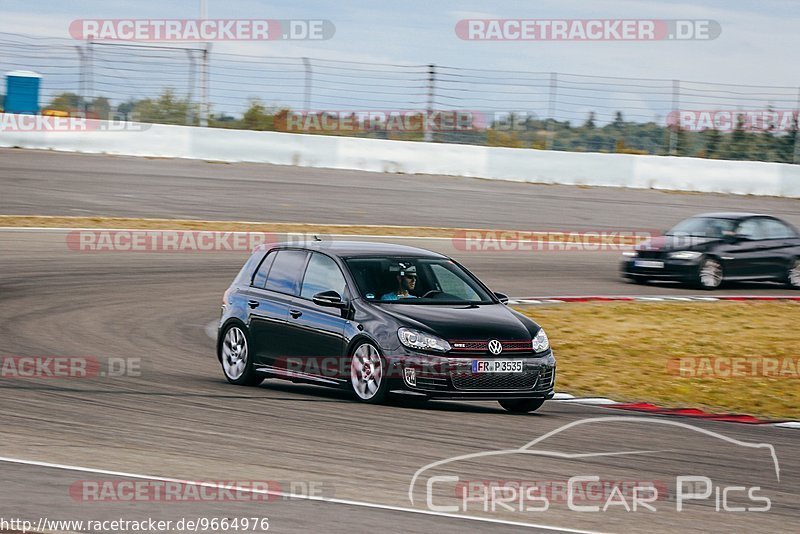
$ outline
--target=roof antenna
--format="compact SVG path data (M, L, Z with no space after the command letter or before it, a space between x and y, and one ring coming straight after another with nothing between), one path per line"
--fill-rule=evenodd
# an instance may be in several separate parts
M319 236L315 234L313 237L315 242L321 242L322 240Z

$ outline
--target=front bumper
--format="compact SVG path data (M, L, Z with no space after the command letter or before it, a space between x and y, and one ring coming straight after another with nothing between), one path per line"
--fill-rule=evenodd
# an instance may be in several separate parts
M549 350L541 355L530 353L494 357L483 354L460 354L452 356L438 356L408 352L402 355L389 357L389 366L398 372L392 374L390 388L391 393L420 397L472 400L488 400L542 398L549 399L553 397L556 377L556 366L552 351ZM472 360L484 360L493 358L504 360L522 360L524 371L516 373L472 373ZM413 381L409 375L408 369L413 369Z
M629 258L627 257L622 260L620 269L623 277L630 279L635 279L672 281L689 282L696 280L699 267L699 260L675 260L661 257L657 258ZM637 266L636 261L654 261L663 263L663 267L651 267Z

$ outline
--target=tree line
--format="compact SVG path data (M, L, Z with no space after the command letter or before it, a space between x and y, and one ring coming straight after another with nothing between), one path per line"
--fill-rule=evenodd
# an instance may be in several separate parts
M432 141L507 147L567 151L665 155L674 154L680 156L720 159L794 163L798 131L797 114L789 131L781 132L770 129L755 131L748 129L741 117L730 131L711 129L692 131L651 122L646 123L626 121L622 112L617 112L614 121L599 126L593 112L580 124L552 119L540 119L532 115L516 118L512 116L502 123L490 122L483 127L464 131L438 131L432 134ZM103 96L86 101L77 94L67 92L56 96L45 109L72 113L81 112L90 117L179 125L199 125L199 105L179 96L170 88L155 98L131 99L114 106ZM254 98L241 118L223 113L211 113L208 118L209 127L268 131L281 131L287 115L293 111L284 107L271 107ZM423 141L424 133L420 131L391 131L369 128L360 130L313 132L328 135L342 135L402 140Z

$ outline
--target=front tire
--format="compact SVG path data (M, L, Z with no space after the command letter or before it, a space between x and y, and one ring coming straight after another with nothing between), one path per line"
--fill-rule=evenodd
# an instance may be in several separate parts
M535 411L541 407L546 400L542 398L540 399L518 399L498 400L499 404L507 411L511 413L527 413Z
M248 386L257 386L265 379L256 373L253 367L253 361L250 349L249 337L244 327L234 324L228 326L224 332L223 339L219 349L219 356L225 378L232 384Z
M724 276L722 265L718 259L710 257L708 257L702 260L698 268L698 271L696 284L698 288L706 290L713 290L718 288L722 283Z
M388 391L388 368L387 363L376 347L369 342L363 342L355 347L351 356L351 374L350 383L351 389L356 399L364 403L379 404L385 401Z
M791 289L800 290L800 258L794 258L790 261L785 280L786 285Z

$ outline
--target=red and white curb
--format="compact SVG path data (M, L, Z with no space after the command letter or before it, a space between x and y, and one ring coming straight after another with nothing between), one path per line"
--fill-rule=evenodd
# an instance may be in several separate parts
M776 422L760 419L753 416L738 414L725 414L711 413L695 408L666 408L647 403L624 403L601 397L576 397L567 393L556 393L552 400L557 402L595 406L648 413L654 415L690 417L700 419L721 422L727 422L773 426L783 428L800 429L800 421L792 421Z
M650 296L642 295L582 295L580 296L557 296L514 298L509 300L508 304L519 305L529 305L586 302L695 302L738 301L800 301L800 295L726 295L712 296L688 295L682 296L654 295Z

